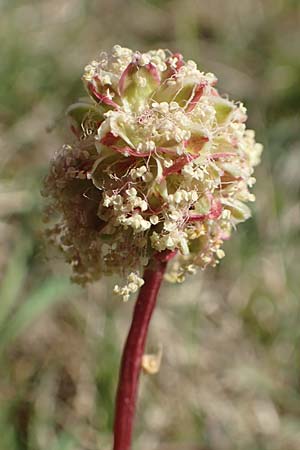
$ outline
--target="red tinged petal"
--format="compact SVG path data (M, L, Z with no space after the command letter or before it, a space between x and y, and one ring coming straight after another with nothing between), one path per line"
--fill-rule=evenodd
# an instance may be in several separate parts
M196 135L192 135L190 139L186 141L185 142L185 148L189 148L192 151L198 153L201 151L205 143L209 141L209 138L206 136L198 135L194 134Z
M148 64L144 66L147 70L149 73L153 78L157 84L158 85L159 85L161 80L159 72L157 68L151 63Z
M204 214L190 214L186 219L187 222L202 222L206 219L208 215Z
M174 164L171 167L167 168L164 169L163 174L164 177L174 173L177 173L181 171L184 166L197 157L197 155L183 155L175 160Z
M165 101L169 102L173 101L178 103L181 107L186 109L187 112L191 111L195 106L201 97L203 93L203 89L206 87L207 83L203 81L199 83L199 79L192 75L182 78L178 76L177 71L171 76L172 82L170 83L166 82L161 84L160 86L156 91L153 96L153 100L159 102Z
M156 153L161 153L171 155L173 156L176 155L176 151L175 150L171 148L161 147L156 147Z
M120 106L107 96L99 92L98 91L94 85L90 82L88 84L88 88L90 92L90 93L94 100L99 101L99 103L103 103L114 108L118 109L119 107Z
M118 136L114 136L113 133L109 132L107 134L102 137L100 141L101 143L102 144L106 146L110 146L116 143L119 138Z
M205 220L214 220L219 218L223 210L222 205L220 200L213 200L210 210L207 214L192 214L187 217L187 222L201 222Z
M208 214L208 218L211 219L215 219L219 218L223 210L222 205L220 200L214 200L212 204L212 206L209 213Z
M123 72L120 78L118 88L120 96L124 95L124 93L128 87L128 86L130 83L130 77L137 71L137 67L134 63L130 63Z
M186 110L187 112L191 112L195 107L198 102L202 96L205 88L207 85L207 83L199 83L197 87L196 85L192 99L188 102Z
M176 73L184 64L184 62L182 54L178 53L174 53L166 60L167 68L163 75L164 79L172 77L172 75L176 74ZM177 60L174 65L174 58L177 58Z
M135 108L139 108L139 106L144 104L153 92L160 84L160 76L158 71L154 65L150 63L144 66L140 66L136 63L131 62L126 68L121 75L119 82L118 90L121 97ZM143 78L145 84L141 86L140 81Z
M236 153L228 152L221 152L219 153L211 154L209 157L214 160L229 158L231 158L237 156L237 154Z
M126 156L130 156L141 157L145 157L149 156L149 152L139 152L132 148L128 146L122 147L115 146L111 146L112 149Z

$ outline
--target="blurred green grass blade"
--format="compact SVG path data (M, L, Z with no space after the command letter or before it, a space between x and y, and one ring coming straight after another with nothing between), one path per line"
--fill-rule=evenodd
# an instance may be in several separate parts
M27 273L27 259L32 245L28 243L28 239L24 238L19 240L14 252L11 257L7 267L6 272L2 280L0 287L0 327L7 318L11 310L17 299L17 297L20 291Z
M17 310L13 317L8 322L0 339L0 349L4 347L19 336L23 332L33 323L39 318L39 316L52 306L61 300L62 296L66 295L67 293L72 294L75 289L67 278L62 278L54 277L47 280L31 294Z

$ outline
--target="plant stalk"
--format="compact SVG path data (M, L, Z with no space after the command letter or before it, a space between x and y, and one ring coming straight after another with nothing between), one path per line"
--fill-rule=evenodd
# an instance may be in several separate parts
M144 273L144 284L141 288L134 309L132 321L123 352L119 376L119 381L117 390L115 410L114 435L114 443L113 450L129 450L131 446L133 424L135 412L138 388L139 376L140 376L142 360L150 321L155 307L158 294L167 264L167 258L163 259L155 259L151 260Z

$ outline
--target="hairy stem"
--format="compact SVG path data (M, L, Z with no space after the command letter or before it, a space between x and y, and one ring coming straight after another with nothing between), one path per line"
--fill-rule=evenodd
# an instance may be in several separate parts
M138 383L141 370L141 364L147 336L148 329L152 314L156 304L157 297L159 290L167 264L167 260L162 260L154 259L147 267L144 274L144 284L140 290L135 306L131 325L124 349L119 376L119 381L116 398L114 430L114 445L113 450L129 450L131 445L132 433L138 387Z

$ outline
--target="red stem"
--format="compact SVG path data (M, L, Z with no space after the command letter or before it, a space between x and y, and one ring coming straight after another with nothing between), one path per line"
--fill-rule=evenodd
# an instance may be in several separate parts
M122 359L119 377L119 382L117 391L114 430L114 445L113 450L129 450L131 445L132 432L136 403L138 384L141 368L142 358L144 351L148 329L152 314L156 304L157 297L166 267L167 263L167 258L163 260L156 259L150 262L144 273L144 284L140 290L135 306L131 325L124 349Z

